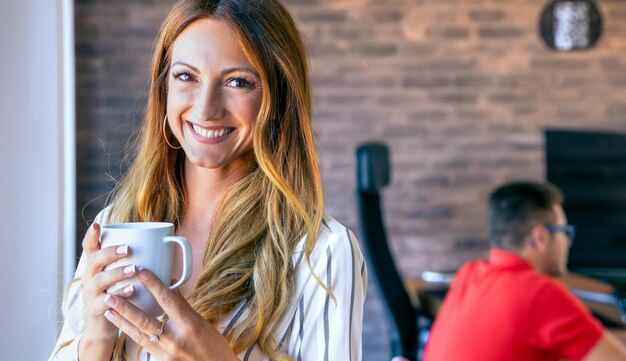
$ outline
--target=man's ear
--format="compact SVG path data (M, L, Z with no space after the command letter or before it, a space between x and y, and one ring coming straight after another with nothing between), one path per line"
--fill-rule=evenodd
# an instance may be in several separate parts
M546 228L539 224L534 226L531 230L530 241L531 246L535 249L540 251L544 248L547 241L546 232Z

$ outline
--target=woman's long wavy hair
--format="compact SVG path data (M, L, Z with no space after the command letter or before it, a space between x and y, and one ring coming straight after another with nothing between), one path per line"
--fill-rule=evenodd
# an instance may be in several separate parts
M167 81L170 68L172 45L179 34L191 23L202 18L218 19L227 23L236 31L241 48L260 74L263 94L262 104L254 126L253 152L255 161L249 172L226 192L215 215L199 277L189 300L195 310L208 321L214 323L233 310L241 301L246 302L249 314L226 336L236 354L256 343L270 359L287 360L288 356L278 351L276 336L272 332L291 300L295 274L292 263L293 251L299 240L306 235L305 252L307 262L315 244L323 213L323 192L311 121L311 98L306 55L302 40L291 16L278 0L180 0L162 24L152 62L151 83L145 119L139 134L136 154L129 170L113 192L109 222L168 221L177 224L183 217L185 198L183 173L184 153L168 146L164 139L162 124L166 113ZM114 353L114 360L123 359L121 338Z

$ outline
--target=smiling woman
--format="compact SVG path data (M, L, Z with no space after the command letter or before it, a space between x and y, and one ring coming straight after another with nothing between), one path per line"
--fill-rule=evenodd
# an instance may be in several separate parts
M150 97L133 164L114 192L111 203L98 217L83 241L84 252L64 300L65 325L50 360L96 359L183 360L361 360L362 313L367 277L364 260L353 234L323 211L323 193L311 122L311 97L305 50L292 18L277 0L179 0L163 24L153 58ZM104 270L106 266L133 253L132 247L99 247L100 224L115 222L155 222L174 222L176 235L187 237L192 246L193 267L190 280L175 293L148 271L130 267ZM131 286L113 295L105 290L115 283L135 276L155 298L167 315L157 320L129 303L136 290ZM174 261L174 274L179 274L182 266Z
M172 47L172 59L173 63L168 80L167 112L170 127L183 148L189 162L198 166L208 168L221 168L228 163L231 167L246 166L250 161L243 156L252 149L253 127L260 108L263 92L259 75L240 47L235 30L226 21L207 18L194 21L179 35ZM198 47L199 42L206 46ZM205 144L215 145L209 148Z

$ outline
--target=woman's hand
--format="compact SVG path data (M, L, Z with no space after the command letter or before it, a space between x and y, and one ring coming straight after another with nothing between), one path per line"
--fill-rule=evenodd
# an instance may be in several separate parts
M133 265L104 271L105 267L114 262L127 256L130 251L128 246L116 246L101 248L99 240L100 232L100 226L95 223L90 227L82 242L84 254L86 258L86 267L81 280L82 295L85 308L85 330L80 342L80 350L89 350L90 357L94 359L109 359L119 330L108 321L103 315L108 307L104 304L103 300L106 295L106 289L118 282L134 276L137 268ZM129 298L134 292L134 288L130 286L116 293L119 298ZM92 356L95 350L101 351L96 353L104 356ZM108 351L109 357L105 356Z
M138 278L152 294L170 319L163 328L161 322L155 318L150 316L123 298L115 296L106 297L105 303L111 308L105 315L111 322L136 342L157 358L166 361L173 360L190 361L194 360L229 361L238 360L224 337L208 322L199 315L189 304L179 292L173 292L166 286L150 271L143 269L138 272ZM150 335L156 335L152 341Z

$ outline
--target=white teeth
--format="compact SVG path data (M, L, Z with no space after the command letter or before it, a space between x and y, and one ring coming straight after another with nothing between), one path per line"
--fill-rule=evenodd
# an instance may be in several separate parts
M227 134L231 131L229 128L219 129L221 130L207 130L196 125L192 124L192 127L195 132L199 135L206 138L217 138L223 136Z

